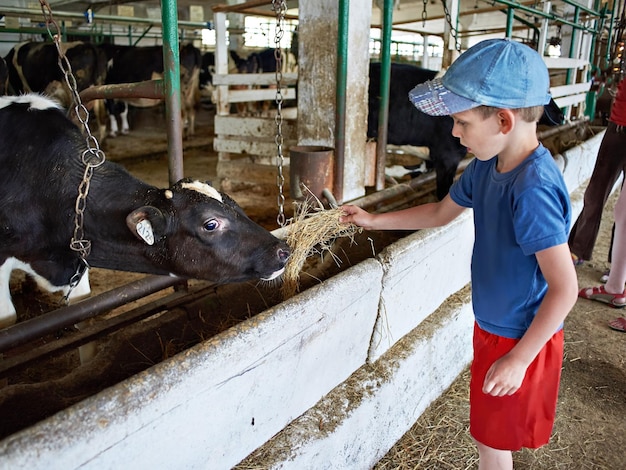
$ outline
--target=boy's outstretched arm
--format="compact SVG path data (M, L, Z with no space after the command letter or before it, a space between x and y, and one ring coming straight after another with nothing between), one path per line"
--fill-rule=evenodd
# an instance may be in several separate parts
M378 214L373 214L353 205L345 205L340 208L345 215L339 217L341 223L353 223L368 230L414 230L445 225L461 214L465 208L457 204L447 195L442 201L415 206L410 208L393 212Z
M542 348L553 335L564 320L576 302L578 290L577 276L572 262L568 244L564 243L541 251L536 253L538 264L548 284L548 290L534 318L525 334L511 351L493 364L487 373L483 387L483 392L496 396L510 395L519 389L525 376L526 370Z

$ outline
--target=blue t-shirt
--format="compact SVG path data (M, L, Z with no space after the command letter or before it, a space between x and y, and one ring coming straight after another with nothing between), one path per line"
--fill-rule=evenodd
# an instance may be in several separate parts
M567 242L571 215L569 195L561 173L549 151L540 144L537 149L511 172L501 173L496 172L497 156L487 161L473 160L450 190L451 198L459 205L474 209L475 238L471 271L473 308L478 325L490 333L509 338L521 338L530 325L547 290L547 284L540 270L535 256L536 252Z

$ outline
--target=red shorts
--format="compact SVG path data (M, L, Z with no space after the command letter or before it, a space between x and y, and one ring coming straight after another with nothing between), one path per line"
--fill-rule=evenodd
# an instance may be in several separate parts
M516 451L522 448L537 448L548 443L554 423L563 356L563 329L554 334L527 369L525 377L519 390L512 395L501 397L495 397L482 392L483 383L487 372L493 363L512 349L519 340L494 335L483 330L475 323L473 340L474 358L471 367L470 396L470 433L478 442L495 449Z

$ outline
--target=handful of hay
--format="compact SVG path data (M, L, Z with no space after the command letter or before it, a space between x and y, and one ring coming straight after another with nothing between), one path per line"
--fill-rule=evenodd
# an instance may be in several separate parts
M342 213L341 209L325 209L318 199L319 207L312 207L310 202L306 201L297 205L293 219L291 219L286 227L288 232L286 240L292 251L284 272L282 291L283 299L291 298L298 290L300 273L307 258L312 255L317 254L321 256L326 252L332 256L336 257L332 251L332 243L339 237L353 237L363 229L353 224L339 223L339 217Z

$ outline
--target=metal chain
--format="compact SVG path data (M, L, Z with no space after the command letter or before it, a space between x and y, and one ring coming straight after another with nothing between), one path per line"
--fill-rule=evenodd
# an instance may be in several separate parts
M100 148L97 140L92 134L88 124L89 112L82 102L79 93L77 83L72 71L71 65L63 50L60 28L53 18L51 9L47 0L39 0L41 6L49 36L55 43L58 53L58 64L64 76L66 84L71 93L76 117L82 125L85 131L87 148L81 156L85 169L82 180L78 188L78 194L75 205L74 233L70 243L70 248L79 254L80 262L75 273L69 281L69 290L65 297L66 302L71 292L78 284L84 273L89 266L87 261L91 248L91 241L84 239L84 215L93 169L105 163L105 154ZM50 30L54 26L55 34Z
M275 38L274 37L275 47L274 51L276 64L276 84L277 88L275 101L277 105L277 111L275 119L276 125L276 133L275 140L277 147L277 153L276 162L278 173L277 178L278 194L277 199L278 211L277 222L281 228L286 223L284 209L285 201L284 190L285 178L283 173L284 161L283 148L284 140L282 132L283 117L282 116L282 106L283 100L282 89L282 66L283 56L281 46L281 41L284 35L284 20L287 9L286 0L272 0L272 8L276 15Z
M461 46L459 38L457 29L452 24L452 20L451 15L448 8L446 0L441 0L442 2L446 20L450 29L452 37L453 36L455 44L455 48L460 54L461 50Z
M423 8L421 16L422 20L422 27L424 27L426 26L427 16L427 8L428 0L423 0Z

